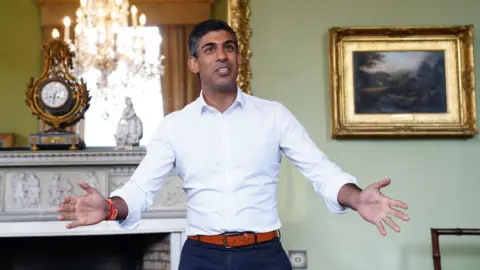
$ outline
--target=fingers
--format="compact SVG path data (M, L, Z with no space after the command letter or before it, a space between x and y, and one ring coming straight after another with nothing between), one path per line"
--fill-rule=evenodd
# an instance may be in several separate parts
M405 221L407 221L409 220L409 216L404 213L393 208L391 207L396 207L406 209L408 209L408 205L405 202L397 200L390 199L389 202L390 209L389 212L390 213L396 217Z
M62 214L58 216L58 220L62 221L67 220L72 220L76 219L76 215L73 213L70 213L66 214Z
M66 226L67 229L71 229L76 227L83 226L83 225L80 221L76 220L77 221L74 221L70 223L69 222Z
M379 232L384 236L388 235L387 234L387 233L383 224L384 223L397 232L400 232L400 227L387 215L381 219L377 222L375 224Z
M76 207L75 204L64 204L60 205L57 209L58 212L74 212L76 211Z
M376 189L380 189L387 186L391 183L391 179L390 178L386 178L382 180L371 185L372 187Z
M389 213L400 219L405 220L403 221L407 221L409 220L409 216L402 212L394 209L390 209L389 212Z
M73 222L67 224L65 228L70 229L83 225L78 219L77 221L76 209L74 204L63 204L59 206L57 210L64 213L58 216L58 220L61 221L69 220L73 220Z
M375 224L379 232L384 236L387 234L385 229L381 221L381 220L375 223Z
M60 212L74 212L76 211L76 207L75 206L78 200L78 197L68 197L64 198L59 206L58 205L57 211Z
M405 202L397 200L390 199L389 204L391 206L398 207L404 209L408 209L408 205Z
M96 190L89 185L83 181L79 181L78 183L80 187L88 193L90 194L94 192Z
M66 197L62 200L62 204L74 204L72 205L76 204L76 203L78 199L78 197Z
M387 225L397 232L401 231L400 230L400 228L390 217L386 216L383 220Z

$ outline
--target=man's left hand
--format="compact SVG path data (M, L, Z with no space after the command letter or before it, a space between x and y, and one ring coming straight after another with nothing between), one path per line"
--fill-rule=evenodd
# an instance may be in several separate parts
M392 199L382 194L380 189L389 185L391 180L387 178L371 185L364 189L360 194L358 200L358 205L357 210L361 217L367 221L375 224L382 235L386 235L387 233L382 223L384 223L391 227L395 231L399 232L400 228L392 219L393 216L403 220L408 221L409 217L403 212L393 208L394 207L408 209L408 205L404 202Z

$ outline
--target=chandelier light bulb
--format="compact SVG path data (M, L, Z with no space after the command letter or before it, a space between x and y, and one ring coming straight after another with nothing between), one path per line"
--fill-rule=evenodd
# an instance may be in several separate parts
M135 5L132 5L131 7L132 25L133 27L137 27L137 13L138 11Z
M145 26L146 22L146 16L145 14L141 14L139 18L139 21L141 26Z
M63 23L65 27L64 30L64 41L68 43L70 43L70 39L69 34L70 36L70 30L71 20L69 16L65 16L67 17L64 17Z
M71 23L71 20L69 16L65 16L67 17L64 17L63 23L65 27L70 27Z
M60 33L59 33L58 29L54 28L52 31L52 36L55 40L56 39L60 37Z
M98 12L98 16L102 18L106 16L105 11L101 8L99 8L97 12Z

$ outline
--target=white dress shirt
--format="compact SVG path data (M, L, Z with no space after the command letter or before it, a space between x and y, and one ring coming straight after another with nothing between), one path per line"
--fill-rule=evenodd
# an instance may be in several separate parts
M128 206L128 217L119 224L124 228L133 228L138 225L142 212L152 205L155 196L166 180L167 176L173 168L183 180L183 186L187 196L187 235L213 235L228 232L241 232L246 231L265 232L279 229L281 225L278 215L277 202L277 185L282 151L312 185L315 191L324 198L329 209L336 213L343 213L348 210L337 202L337 196L341 187L347 183L357 183L355 178L330 161L325 154L318 149L305 130L290 111L280 103L263 99L243 93L239 88L236 100L229 109L222 113L206 104L202 94L197 99L180 110L168 114L161 123L148 146L146 155L128 182L121 188L115 191L110 195L122 197Z

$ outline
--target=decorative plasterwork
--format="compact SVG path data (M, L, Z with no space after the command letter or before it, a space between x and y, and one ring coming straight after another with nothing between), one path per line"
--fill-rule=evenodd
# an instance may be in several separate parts
M94 149L93 150L71 151L41 151L37 152L31 151L10 151L0 152L0 167L36 166L55 165L57 166L68 165L133 165L139 164L146 152L144 149L129 151L125 151Z
M106 197L113 191L121 187L128 181L145 154L145 150L123 151L117 151L109 149L96 149L98 150L66 151L16 151L0 152L0 222L45 221L55 221L58 215L56 208L64 197L83 194L83 190L78 185L78 181L83 180L90 184ZM141 216L146 219L185 218L186 198L182 185L182 181L173 170L164 185L155 198L152 206Z

